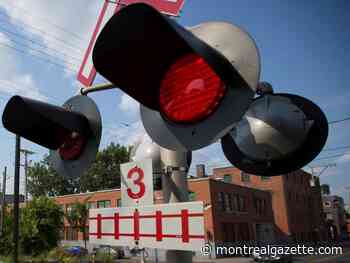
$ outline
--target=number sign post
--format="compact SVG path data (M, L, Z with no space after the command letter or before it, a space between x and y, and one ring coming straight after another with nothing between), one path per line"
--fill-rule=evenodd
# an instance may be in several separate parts
M149 205L153 204L153 174L152 159L145 159L145 160L133 162L125 163L121 165L121 188L122 206L136 206Z

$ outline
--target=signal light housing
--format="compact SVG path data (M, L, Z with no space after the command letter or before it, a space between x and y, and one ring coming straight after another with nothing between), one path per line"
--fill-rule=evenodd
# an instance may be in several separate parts
M186 29L147 4L139 3L127 6L114 15L107 23L98 37L93 52L93 62L97 72L110 81L136 100L141 103L141 114L143 123L147 132L156 143L165 148L173 150L188 151L199 149L216 141L226 134L243 115L248 108L254 96L260 73L260 57L254 41L246 32L231 24L223 22L208 22L189 29ZM191 70L189 65L193 65L197 70ZM205 91L198 89L201 85L205 87Z
M94 161L100 141L102 128L100 114L95 103L88 97L79 95L70 99L61 107L35 100L19 96L12 97L8 102L3 113L2 120L4 127L8 130L42 146L50 149L50 160L55 170L59 173L71 178L80 176L89 166Z
M290 94L266 94L254 100L251 106L241 121L235 126L233 130L222 138L221 142L224 153L227 159L235 166L245 172L258 175L266 175L271 176L289 173L301 168L310 162L320 153L326 142L328 135L328 123L326 117L320 108L311 101L299 96Z

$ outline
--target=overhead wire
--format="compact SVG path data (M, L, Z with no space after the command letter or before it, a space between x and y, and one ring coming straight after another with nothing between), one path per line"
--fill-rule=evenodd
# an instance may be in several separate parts
M66 53L54 48L49 47L43 44L38 41L25 36L13 31L6 28L0 25L0 32L2 32L9 36L13 36L16 38L22 39L24 41L32 43L47 50L51 50L58 54L60 54L64 56L79 62L82 60L78 58Z
M13 45L8 44L3 42L0 42L0 45L3 46L10 48L17 52L30 56L34 57L48 63L65 70L69 71L73 73L77 73L78 71L74 68L69 67L68 65L64 65L45 58L39 55L31 53L28 52Z
M62 62L74 67L78 67L78 65L68 61L63 60L64 59L59 59L59 57L57 56L55 56L47 52L42 50L43 49L37 49L29 45L23 43L19 41L12 39L12 42L16 44L16 46L21 46L32 51L39 53L51 58L52 59L57 60L61 60L61 62ZM2 42L0 43L5 44L7 44L8 43Z
M348 121L350 120L350 117L346 117L346 118L338 120L336 120L328 122L328 124L334 124L343 122Z
M42 15L38 16L37 14L33 15L32 12L29 11L24 8L14 4L13 1L6 1L8 4L9 5L16 9L22 10L25 13L30 17L34 17L37 19L39 19L46 22L46 23L51 25L66 33L67 33L73 36L77 39L85 41L87 39L85 39L80 35L79 35L75 32L71 31L66 28L62 27L62 26L57 24L53 22L48 18L44 18Z
M15 24L10 24L17 28L19 28L26 32L31 32L29 33L35 34L39 36L45 35L46 38L49 38L54 39L59 42L60 42L65 45L80 53L83 53L80 46L76 43L68 42L64 39L62 39L51 33L47 31L24 22L21 20L11 17L11 21L12 20L17 23ZM4 15L5 14L0 12L0 21L2 21L9 24L8 17Z

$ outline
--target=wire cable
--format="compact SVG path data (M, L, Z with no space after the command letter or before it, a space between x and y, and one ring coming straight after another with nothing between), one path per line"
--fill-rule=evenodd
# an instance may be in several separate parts
M2 32L9 36L13 36L16 38L23 39L23 40L34 44L45 49L54 51L55 53L63 55L64 57L68 57L80 63L81 61L82 60L78 58L70 55L54 48L51 48L41 43L40 42L17 33L6 28L0 25L0 32Z
M33 26L25 23L18 19L12 18L10 18L16 22L16 23L15 27L18 28L22 29L25 33L26 31L39 36L42 37L42 35L45 35L45 37L48 37L56 40L62 43L68 47L76 51L77 53L77 51L81 54L83 54L83 52L78 45L67 42L67 40L64 40L49 32L47 32L43 30ZM8 20L1 16L4 14L0 12L0 20L6 23L8 23ZM34 32L30 30L27 29L30 28L35 31ZM41 33L36 33L39 32Z
M51 25L66 33L67 33L73 36L77 39L81 40L86 41L81 35L79 35L75 32L70 31L62 26L52 22L52 20L48 18L44 18L43 16L39 16L36 14L34 15L29 11L25 9L24 8L14 4L13 1L5 1L9 4L8 5L12 6L12 8L21 10L23 11L22 14L25 13L30 17L34 17L37 19L39 19L46 22L46 23Z
M66 66L68 65L63 65L45 58L41 56L35 54L29 53L24 50L17 48L16 46L10 45L6 43L0 42L0 45L5 46L14 50L17 52L27 55L32 56L43 61L51 64L64 70L66 70L76 74L78 72L76 69Z
M350 120L350 117L348 117L343 119L337 120L336 120L328 122L328 124L334 124L339 123Z

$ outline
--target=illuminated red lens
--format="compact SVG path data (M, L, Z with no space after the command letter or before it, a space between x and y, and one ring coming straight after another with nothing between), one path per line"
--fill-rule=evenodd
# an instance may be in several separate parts
M74 160L78 159L81 155L84 149L86 142L86 141L85 137L84 137L79 134L75 132L72 132L67 134L65 133L60 133L61 142L61 146L58 148L58 152L60 156L63 160Z
M226 88L224 84L217 74L213 71L203 58L196 54L188 54L178 60L170 67L161 83L160 92L160 105L162 113L169 119L175 122L186 123L196 122L204 119L210 115L218 106L225 93Z

